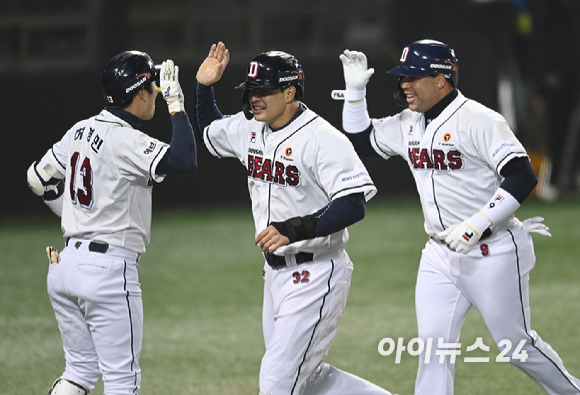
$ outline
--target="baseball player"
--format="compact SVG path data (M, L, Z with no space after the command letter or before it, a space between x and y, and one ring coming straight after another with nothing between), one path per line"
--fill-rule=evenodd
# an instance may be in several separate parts
M365 88L375 69L368 69L366 56L361 52L345 50L340 56L343 65L346 89L343 111L343 127L360 155L378 155L386 159L400 154L407 162L415 179L425 219L424 226L429 239L422 253L416 285L416 311L419 336L426 345L431 338L433 346L430 354L426 351L420 356L415 391L416 395L453 394L454 366L449 356L441 363L436 351L448 349L445 344L458 342L462 325L470 308L474 307L479 311L496 343L503 351L511 343L510 362L522 370L548 394L580 394L580 382L566 371L558 354L530 328L529 273L536 264L531 233L550 235L541 218L537 217L522 223L513 215L538 182L526 152L501 115L466 97L458 90L458 61L452 48L438 41L420 40L404 48L399 66L388 72L399 76L394 100L408 108L393 116L372 120L367 111Z
M60 256L51 248L46 249L50 262L47 280L48 292L61 334L66 363L64 374L54 382L49 395L87 395L102 374L105 395L139 394L141 378L139 363L143 334L143 308L137 263L149 243L153 181L161 182L166 175L192 173L197 169L196 145L192 128L184 108L184 98L178 79L179 68L169 59L158 68L145 52L127 51L114 56L103 70L101 82L107 105L99 114L75 124L41 159L30 166L27 175L29 186L35 194L41 196L60 217L66 246ZM139 131L140 123L153 117L159 87L171 113L172 140L170 146Z
M206 148L213 156L237 158L246 169L256 233L255 242L264 253L264 277L263 332L266 350L261 363L259 378L260 394L391 394L376 385L324 363L346 305L353 266L345 249L348 238L347 227L363 218L367 201L377 192L375 186L347 138L300 101L304 94L304 71L294 56L278 51L262 53L250 61L245 82L238 86L242 91L242 112L224 118L215 103L212 84L218 82L229 61L229 53L224 44L220 42L211 46L209 54L198 70L195 97L197 112L192 122L195 131L201 133Z

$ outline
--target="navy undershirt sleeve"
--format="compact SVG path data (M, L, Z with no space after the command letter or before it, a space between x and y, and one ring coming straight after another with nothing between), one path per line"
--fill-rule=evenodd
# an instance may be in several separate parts
M371 124L367 129L362 132L358 133L344 133L353 145L357 153L361 156L379 156L372 146L370 139L370 134L373 128Z
M196 81L195 84L195 90L193 100L193 105L195 109L194 115L192 119L193 128L196 134L201 140L203 144L203 130L215 120L223 118L223 115L217 106L214 96L214 90L212 86L205 86Z
M188 116L185 112L179 112L171 116L172 128L172 139L169 148L159 163L156 169L156 173L160 175L179 174L194 173L197 169L197 151L196 142Z
M538 180L532 167L530 161L527 157L519 157L513 159L506 164L499 173L505 178L500 187L508 192L521 204L529 195L537 184Z
M363 192L348 195L334 200L322 209L315 213L316 223L314 230L314 237L320 237L327 236L346 228L351 225L363 219L366 212L366 202Z

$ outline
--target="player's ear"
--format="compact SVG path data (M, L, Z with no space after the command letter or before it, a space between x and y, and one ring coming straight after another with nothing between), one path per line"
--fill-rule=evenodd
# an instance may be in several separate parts
M293 86L289 86L291 87L286 88L284 94L285 92L285 97L287 102L290 102L294 100L296 93L296 88Z
M138 94L139 98L143 101L147 100L146 99L146 97L148 93L146 90L147 89L141 89Z

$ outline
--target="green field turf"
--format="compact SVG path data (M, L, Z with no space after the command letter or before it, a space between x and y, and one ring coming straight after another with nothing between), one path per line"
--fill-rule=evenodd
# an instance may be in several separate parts
M256 394L260 360L264 349L261 336L262 264L260 251L253 244L253 226L249 206L242 209L154 212L152 241L140 264L145 314L145 337L141 362L143 395ZM414 308L414 283L421 250L426 240L418 199L371 200L364 220L350 228L351 238L347 249L355 265L349 300L339 331L327 361L333 365L361 376L401 395L412 395L418 357L403 353L399 364L394 355L380 356L377 347L382 338L404 338L406 343L416 336ZM36 221L3 221L0 231L0 393L17 395L46 394L51 383L63 370L63 355L58 330L46 292L47 261L44 250L46 245L63 246L57 218L47 217ZM578 338L580 294L580 199L549 203L529 199L516 213L521 220L536 215L545 217L553 237L534 236L538 261L531 275L532 328L555 348L572 374L580 376L580 342ZM544 393L520 371L507 363L494 362L498 351L478 314L472 310L462 332L462 353L481 336L490 352L471 352L469 356L490 357L490 363L465 363L460 355L457 361L456 394L486 394L532 395ZM102 382L92 393L102 395Z

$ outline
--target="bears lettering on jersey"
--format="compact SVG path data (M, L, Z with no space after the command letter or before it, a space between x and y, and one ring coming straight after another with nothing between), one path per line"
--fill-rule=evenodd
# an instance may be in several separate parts
M248 155L248 177L258 180L276 184L279 185L298 186L300 183L300 172L296 166L292 165L286 165L283 163L277 161L273 163L270 159L265 159L259 156Z
M413 148L409 147L408 152L409 157L414 169L445 170L443 171L452 170L457 170L463 168L463 163L462 154L456 150L451 150L447 152L443 150L437 149L432 150L432 154L430 156L430 151L425 148L415 147Z

